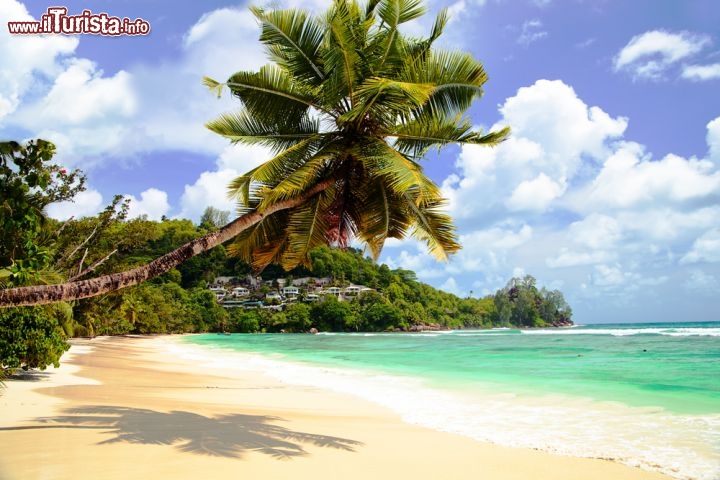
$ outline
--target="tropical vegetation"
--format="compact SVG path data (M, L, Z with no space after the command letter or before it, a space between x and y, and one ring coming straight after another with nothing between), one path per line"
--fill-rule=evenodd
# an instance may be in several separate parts
M347 246L353 238L361 241L376 259L386 239L412 235L426 242L431 253L441 259L460 249L451 219L442 211L444 201L437 186L424 173L419 162L431 148L441 148L449 143L495 145L507 136L507 129L486 134L474 129L465 112L480 95L487 76L481 63L467 53L434 49L448 19L445 9L437 16L428 38L411 38L401 33L400 26L421 17L426 9L420 0L371 0L363 6L355 0L335 0L325 14L312 16L299 9L265 11L252 9L261 26L260 40L265 46L271 63L256 72L240 71L223 84L207 78L204 83L219 94L226 87L241 101L241 109L210 122L207 127L235 142L269 146L274 156L264 164L235 179L229 188L239 202L239 217L223 227L129 271L57 284L0 289L0 306L34 305L86 298L135 285L165 273L185 261L237 237L230 250L258 269L275 262L286 268L309 263L309 252L318 245Z

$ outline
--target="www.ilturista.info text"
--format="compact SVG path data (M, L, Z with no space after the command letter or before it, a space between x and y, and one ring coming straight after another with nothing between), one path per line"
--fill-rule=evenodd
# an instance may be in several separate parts
M67 35L78 34L89 34L115 36L124 35L147 35L150 31L150 23L140 18L133 20L111 16L105 13L94 14L89 10L84 10L80 15L67 15L67 7L50 7L42 16L40 21L7 21L9 33L14 34L63 34Z

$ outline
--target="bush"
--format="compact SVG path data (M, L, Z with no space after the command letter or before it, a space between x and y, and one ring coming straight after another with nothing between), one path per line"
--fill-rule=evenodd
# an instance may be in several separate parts
M52 309L45 307L24 307L18 308L0 309L0 363L5 368L22 368L26 369L35 368L44 369L49 365L59 366L59 360L63 353L70 347L65 338L56 318L51 315Z

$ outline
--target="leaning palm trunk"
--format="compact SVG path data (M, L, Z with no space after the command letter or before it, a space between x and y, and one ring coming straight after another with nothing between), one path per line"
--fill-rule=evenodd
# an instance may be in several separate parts
M329 187L333 181L328 180L315 186L303 195L284 201L276 203L261 212L257 210L243 215L218 230L196 239L143 266L127 271L106 275L91 279L60 284L31 286L6 289L0 289L0 307L11 307L37 305L76 300L104 294L135 285L163 274L187 260L211 249L235 237L244 231L260 222L267 216L283 210L295 208L305 203L321 191Z

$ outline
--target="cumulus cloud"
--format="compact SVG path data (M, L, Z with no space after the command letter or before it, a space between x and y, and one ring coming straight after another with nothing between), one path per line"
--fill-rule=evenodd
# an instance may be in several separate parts
M720 262L720 229L716 228L708 231L694 241L692 248L688 253L681 258L680 263L683 264L703 262Z
M56 75L63 70L62 62L64 58L74 53L79 41L77 37L54 35L11 35L4 25L0 30L0 58L2 58L2 69L0 69L0 126L5 117L16 110L27 91L42 82L43 77ZM14 0L0 2L0 17L5 21L30 21L34 20L24 5Z
M72 217L79 218L96 215L104 208L103 197L97 190L89 189L79 193L71 200L50 204L47 208L47 214L52 218L60 220L66 220Z
M181 217L197 220L208 206L233 213L236 209L236 201L228 198L228 186L233 179L257 166L271 158L270 151L264 147L256 146L232 145L226 147L216 161L216 170L202 172L193 185L186 185L181 200Z
M706 160L686 159L671 154L658 161L645 157L641 145L626 143L606 160L602 169L587 189L583 190L580 195L586 199L585 204L590 208L624 208L641 206L676 205L693 200L707 198L720 190L720 171L716 170L713 162Z
M538 211L542 211L546 210L552 201L562 195L565 189L564 181L556 182L552 180L544 173L540 173L537 177L531 180L526 180L522 182L515 188L506 204L510 210Z
M130 200L128 218L135 218L145 216L151 220L159 220L169 212L170 208L167 193L155 188L151 188L142 192L139 199L132 195L126 195Z
M45 97L27 107L16 118L28 126L33 125L37 128L52 125L75 125L100 121L111 116L117 121L133 116L137 109L137 100L130 83L130 74L121 70L111 77L104 77L102 73L91 60L74 58L68 62L65 69L55 79L51 88Z
M710 43L710 37L689 32L674 33L661 30L653 30L633 37L620 51L614 58L614 71L625 71L629 73L636 79L659 80L665 78L667 70L680 62L697 54Z
M92 164L152 151L183 150L216 156L228 142L206 129L203 125L223 112L237 107L228 94L217 100L201 83L204 74L223 82L236 70L255 69L266 62L265 52L257 40L259 33L257 22L246 8L223 8L204 15L190 28L183 39L181 55L177 59L151 64L139 64L108 76L94 62L74 55L81 36L10 35L0 28L0 57L4 60L0 76L0 118L34 136L41 135L57 144L62 158L68 164L85 168ZM23 5L14 0L0 4L0 17L16 20L33 20Z
M65 62L64 69L58 73L45 96L25 102L12 117L12 124L25 128L34 135L54 141L58 148L58 157L72 166L88 166L97 155L113 151L127 150L128 145L135 145L127 139L132 131L128 125L128 120L134 116L138 107L137 97L133 88L131 75L122 70L107 78L94 62L86 59L73 58Z
M500 108L502 118L496 127L510 125L513 135L509 140L492 149L478 146L463 146L456 164L458 173L447 178L443 184L443 191L449 200L451 214L460 219L487 220L511 211L527 211L542 212L550 208L555 200L561 197L577 175L584 161L599 162L611 151L609 142L621 136L627 127L627 118L613 118L600 108L587 106L576 94L573 89L561 81L540 80L531 86L520 88L515 96L508 98Z
M708 157L686 157L670 154L656 160L643 145L624 139L628 119L609 115L599 107L586 105L564 82L542 80L521 89L498 108L502 116L496 126L510 125L513 137L495 148L465 146L459 152L454 170L441 185L449 201L449 210L459 227L462 250L446 264L436 264L421 247L416 251L402 244L387 247L384 256L390 265L417 270L419 277L454 290L471 287L487 295L503 285L520 268L536 276L542 285L585 285L571 292L588 305L603 299L603 308L625 308L641 296L647 299L670 293L668 285L684 281L679 273L667 274L680 267L720 262L720 161L720 118L707 123ZM703 280L695 275L695 285Z

